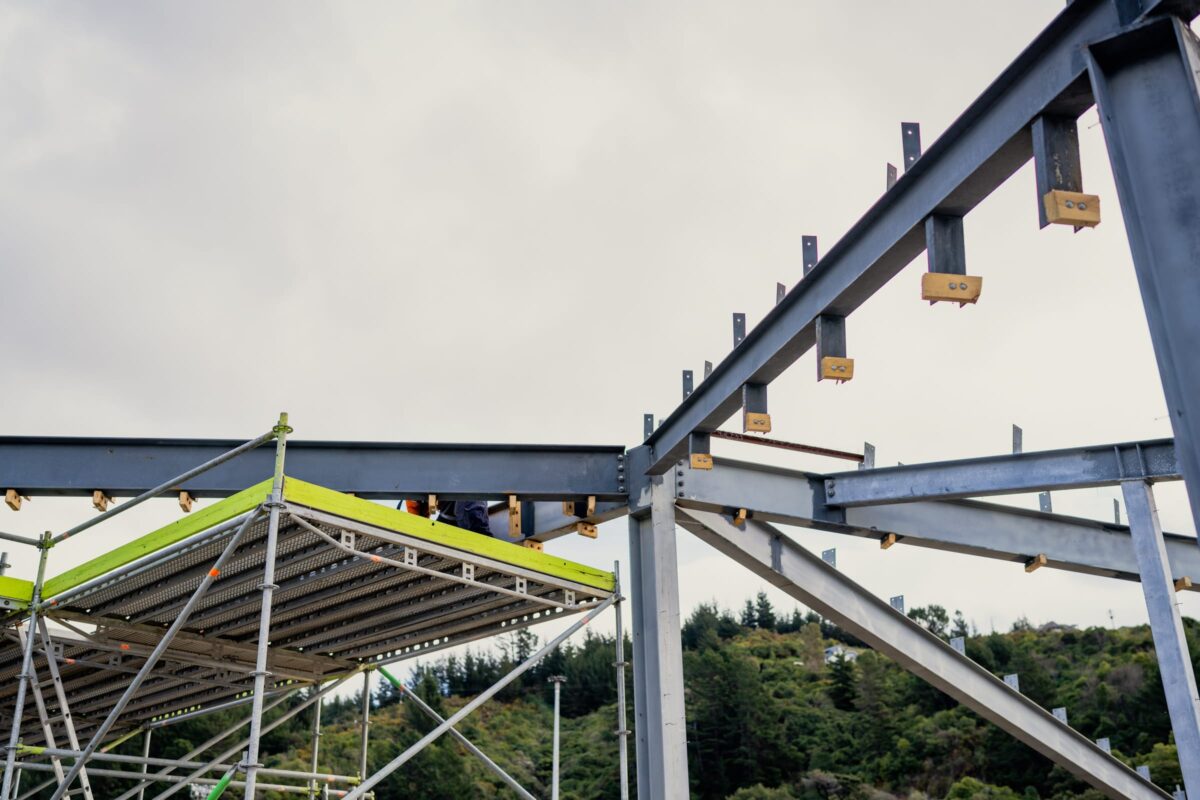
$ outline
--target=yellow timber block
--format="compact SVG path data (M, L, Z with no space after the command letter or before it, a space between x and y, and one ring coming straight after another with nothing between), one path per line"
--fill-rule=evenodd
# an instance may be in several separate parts
M1191 589L1194 584L1189 576L1184 576L1174 580L1174 587L1177 592L1180 591Z
M1039 554L1025 562L1025 569L1026 573L1031 573L1046 565L1048 561L1046 554Z
M826 356L821 359L821 378L843 382L852 379L854 375L854 359L841 357Z
M689 462L692 469L709 470L713 469L713 459L711 454L697 453L690 454Z
M108 496L101 490L94 490L92 494L92 504L95 510L99 512L103 512L107 510L109 503L112 502L112 498Z
M977 302L981 293L982 283L982 277L928 272L922 275L921 293L922 299L932 302L945 301L958 303L962 305Z
M194 499L188 491L180 491L179 493L178 502L181 509L184 513L190 513L192 510Z
M892 547L898 540L896 533L888 533L880 539L880 549L886 550Z
M22 496L14 489L7 489L5 493L5 502L12 511L19 511L21 507Z
M598 538L598 534L597 525L581 522L576 524L576 531L578 534L587 538L594 539Z
M772 430L771 423L771 419L769 413L749 412L745 412L743 416L743 432L753 432L768 433Z
M531 539L521 541L522 546L535 551L540 552L544 552L544 546L542 542Z
M1099 196L1061 190L1051 190L1043 198L1047 219L1049 223L1069 225L1076 227L1094 227L1100 223L1100 201Z
M521 510L521 505L519 499L514 495L509 495L508 500L509 539L516 539L520 537L522 529Z

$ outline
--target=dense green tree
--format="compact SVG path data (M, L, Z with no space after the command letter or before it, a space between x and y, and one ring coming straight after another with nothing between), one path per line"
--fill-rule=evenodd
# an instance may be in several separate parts
M856 673L854 662L847 658L844 653L838 653L829 664L829 670L831 685L829 694L835 708L844 711L853 710L857 698Z

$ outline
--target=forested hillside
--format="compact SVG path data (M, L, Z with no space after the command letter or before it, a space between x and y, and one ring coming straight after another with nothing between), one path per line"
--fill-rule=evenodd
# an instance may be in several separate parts
M696 609L684 625L689 754L693 798L785 799L990 798L1100 796L1023 746L814 614L777 614L762 595L735 615L707 605ZM1017 624L1011 632L978 635L961 616L932 605L909 614L939 636L967 635L967 655L997 674L1019 673L1021 691L1046 708L1067 707L1071 725L1090 737L1110 737L1114 754L1132 765L1148 765L1157 784L1172 791L1180 778L1148 628L1115 629ZM587 800L618 797L613 639L591 635L549 657L462 724L460 729L537 796L549 797L552 711L549 675L564 674L562 742L562 796ZM379 800L455 800L514 796L490 773L446 736L382 785ZM448 714L534 650L536 637L526 632L505 639L499 652L452 658L404 677L439 713ZM385 763L433 727L430 720L386 684L373 696L370 760L373 769ZM345 774L357 771L358 700L349 698L325 704L321 768ZM311 716L307 712L264 738L270 766L308 769ZM232 720L220 714L173 727L156 740L155 754L176 758ZM1193 654L1200 651L1200 626L1186 621ZM825 649L836 645L846 652L827 661ZM629 719L633 723L631 681Z

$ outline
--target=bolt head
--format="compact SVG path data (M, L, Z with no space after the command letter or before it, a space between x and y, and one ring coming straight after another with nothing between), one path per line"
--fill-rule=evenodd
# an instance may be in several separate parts
M1075 206L1074 202L1070 200L1066 200L1064 205L1068 208L1074 208Z

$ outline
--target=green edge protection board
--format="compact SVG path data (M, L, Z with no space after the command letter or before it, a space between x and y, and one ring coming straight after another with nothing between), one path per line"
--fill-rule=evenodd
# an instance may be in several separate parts
M163 548L222 523L256 507L266 500L271 490L272 479L268 479L187 516L48 580L44 586L43 597L51 598Z
M32 599L33 582L26 580L4 576L0 576L0 597L16 601L24 608Z
M546 554L522 546L472 532L378 504L293 478L285 477L284 499L308 507L506 563L588 586L609 593L615 589L615 578L612 573Z

